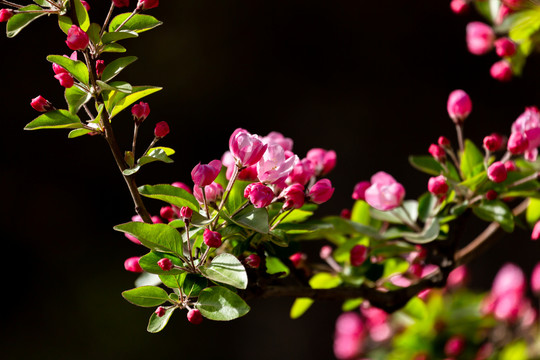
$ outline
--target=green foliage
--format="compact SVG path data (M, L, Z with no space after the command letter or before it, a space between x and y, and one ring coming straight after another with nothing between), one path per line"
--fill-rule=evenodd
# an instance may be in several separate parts
M239 260L233 255L226 253L224 253L217 256L211 261L209 265L200 267L200 270L204 276L211 280L221 283L233 286L240 289L247 289L248 280L246 270Z
M179 256L183 256L183 244L180 233L174 228L165 224L149 224L141 222L128 222L130 223L121 224L114 227L115 230L127 233L135 237L145 246L154 251L169 253Z
M85 85L89 85L89 72L86 64L81 61L77 60L76 61L64 56L60 55L47 55L47 60L51 62L59 65L69 72L76 79Z
M143 286L129 290L123 292L122 295L126 300L135 305L143 307L153 307L158 306L170 300L166 291L159 287L153 286Z
M78 116L73 114L66 110L55 110L44 113L34 120L25 126L25 130L53 129L68 128L74 129L78 128L82 128L82 124Z
M6 26L6 32L8 38L13 38L21 31L33 21L42 16L46 14L42 12L33 12L31 13L20 13L16 14L9 19ZM42 10L41 6L35 5L31 5L20 8L21 11L33 11Z
M148 15L136 14L128 21L123 25L122 30L126 30L133 31L139 33L150 30L162 24L163 23L152 16ZM118 27L132 14L130 13L126 13L118 15L112 19L109 28L109 33L115 32Z
M147 327L147 331L150 333L157 333L163 330L164 329L173 313L176 309L176 307L169 307L171 308L166 308L165 313L163 316L159 317L156 313L152 313Z
M224 287L217 286L206 288L200 293L196 307L200 311L203 316L211 320L222 321L229 321L245 315L249 312L250 308L239 296L230 290Z
M198 202L194 196L183 189L171 185L163 184L158 185L146 185L139 187L139 193L144 196L155 199L161 200L173 205L180 207L186 206L195 211L199 211L199 206Z
M124 69L129 65L137 60L138 58L134 56L128 56L126 57L122 57L115 60L108 64L103 71L101 78L102 82L107 82L111 80L116 76Z
M511 211L505 203L499 200L492 201L482 201L479 206L473 208L474 214L483 220L492 222L492 221L496 222L500 224L502 229L507 232L512 232L514 228L514 217Z

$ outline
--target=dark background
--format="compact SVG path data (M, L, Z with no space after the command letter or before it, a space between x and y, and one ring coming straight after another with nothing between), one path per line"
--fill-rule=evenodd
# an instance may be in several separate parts
M229 135L239 126L263 136L274 129L295 140L295 151L301 158L312 146L336 150L339 163L330 177L336 188L334 197L320 209L322 216L352 205L351 195L354 184L384 169L405 185L410 199L424 192L428 177L409 168L407 154L426 154L430 144L443 134L455 141L453 126L446 113L446 98L454 88L466 89L475 105L465 127L466 136L478 142L492 131L508 133L512 121L529 105L539 105L538 58L533 57L525 67L524 77L502 85L489 77L489 66L497 59L494 53L480 58L467 53L464 37L466 22L478 18L475 13L459 18L450 12L447 1L224 1L166 1L150 12L165 24L135 40L123 41L130 54L141 58L118 77L135 85L151 84L165 87L163 91L147 98L153 111L142 128L141 145L151 140L154 123L167 120L172 132L160 144L177 149L174 165L151 164L138 176L138 184L189 181L193 165L220 157L227 148ZM135 276L123 270L123 260L146 252L111 229L134 215L129 195L104 141L96 136L67 140L67 131L26 132L21 129L38 114L29 106L30 100L40 94L63 108L63 95L45 55L70 53L53 19L41 18L14 39L0 38L1 110L1 185L2 295L4 301L1 343L3 359L139 359L147 356L210 359L332 359L333 324L340 311L340 303L318 303L298 321L287 318L292 299L255 300L247 317L228 323L205 322L199 326L190 326L180 311L160 335L150 335L145 329L151 310L134 307L123 300L119 293L132 287ZM539 244L528 240L529 233L517 230L473 264L472 287L486 289L500 265L508 261L519 263L528 274L539 259ZM129 148L133 122L128 112L114 120L118 137L124 149ZM102 22L109 2L90 0L92 20ZM157 213L161 204L149 201L151 212Z

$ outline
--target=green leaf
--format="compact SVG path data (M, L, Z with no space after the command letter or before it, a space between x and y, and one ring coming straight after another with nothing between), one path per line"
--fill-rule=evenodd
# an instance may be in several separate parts
M176 229L165 224L149 224L141 222L129 222L127 223L118 225L114 227L115 230L130 234L137 238L143 245L155 251L171 253L181 257L183 254L183 242L180 234Z
M195 297L199 296L200 292L205 289L208 285L207 279L199 275L191 274L186 273L183 280L182 286L182 290L185 296L190 297Z
M168 288L175 289L181 288L183 281L185 277L186 273L183 273L174 275L167 274L163 274L159 275L159 277L164 285L168 287Z
M486 170L481 172L475 175L460 183L459 182L459 186L464 186L472 190L473 191L475 191L488 179Z
M499 200L495 200L491 201L482 201L478 206L473 208L473 213L478 217L483 220L491 222L496 222L500 224L502 229L507 232L512 232L514 228L514 217L509 207L503 202Z
M194 196L183 189L166 184L162 184L158 185L144 185L138 188L140 194L147 197L164 201L170 204L180 207L186 206L195 211L199 211L199 206L198 202Z
M266 270L267 268L267 273L272 275L273 274L284 273L283 277L287 276L290 272L290 270L279 258L271 256L266 256L265 260Z
M401 274L407 271L410 265L405 259L396 257L394 258L390 258L384 261L384 271L382 277L383 278L388 278L393 275L400 274Z
M164 329L173 313L176 309L176 307L169 307L171 308L166 308L165 313L164 315L160 317L154 312L151 316L147 327L147 331L150 333L157 333Z
M61 66L71 74L72 74L74 78L78 80L82 83L88 85L89 83L89 72L87 66L81 61L75 61L67 57L60 55L47 55L47 60L51 62Z
M157 263L160 259L166 258L170 259L173 264L179 266L184 266L183 262L177 257L173 255L161 252L152 251L147 254L143 256L139 259L139 264L143 270L149 273L160 275L177 275L185 273L181 270L177 269L172 269L168 271L162 270Z
M246 181L236 180L232 188L226 203L225 205L230 215L238 209L245 203L248 201L244 196L244 191L247 186L252 182Z
M82 126L81 122L78 116L73 114L66 110L55 110L44 113L30 123L26 125L25 130L51 129L70 128L74 129L77 128L81 128Z
M105 44L109 44L118 41L131 38L135 38L139 36L136 32L132 31L127 31L121 30L123 31L115 32L108 32L103 35L102 39L102 43Z
M20 13L16 14L9 19L7 23L6 28L7 37L11 38L15 37L18 33L33 21L47 13L42 13ZM30 6L23 7L18 10L22 11L30 11L43 10L40 6L36 5L28 5Z
M540 199L530 198L529 200L529 204L526 211L526 219L527 223L531 226L534 226L540 219Z
M505 23L509 23L510 28L509 33L509 37L518 44L523 42L527 40L535 34L540 28L540 11L535 6L533 9L527 10L523 10L510 15L505 19Z
M108 84L100 80L95 81L102 91L116 91L122 93L131 94L133 91L132 85L126 82L121 81L113 82L112 82Z
M408 232L403 232L402 235L405 239L416 244L425 244L430 242L436 239L439 235L440 231L440 227L439 223L437 219L432 219L431 221L427 221L422 232L418 233Z
M60 29L67 35L70 28L73 24L71 18L63 15L64 16L59 16L58 19Z
M127 94L120 92L116 91L112 91L109 95L106 104L107 110L109 111L111 119L119 113L130 106L137 101L149 95L161 90L161 87L145 86L134 86L131 94Z
M402 207L399 207L389 211L381 211L374 208L370 209L371 216L375 219L392 223L401 224L404 222L400 219L410 219L414 222L416 222L418 215L418 202L415 200L407 200L403 202L403 206L406 210L405 212ZM397 214L398 216L394 215Z
M99 24L95 23L91 23L89 28L87 31L87 33L91 42L94 44L99 44L100 40L100 35L101 27Z
M428 192L426 192L419 198L418 205L418 209L419 219L425 222L437 205L439 201L437 197L432 194Z
M371 220L370 211L370 207L368 203L362 200L357 200L353 206L351 213L351 217L350 220L359 224L366 225L370 225L370 218Z
M226 288L217 286L219 287L210 287L205 289L200 293L197 304L195 306L200 311L203 316L211 320L222 321L227 321L235 319L249 313L250 307L238 295Z
M250 205L233 217L231 220L238 225L242 227L256 231L260 233L267 234L269 233L269 224L268 213L265 208L256 208Z
M403 311L414 318L418 320L422 320L428 318L429 315L428 310L426 305L421 299L417 297L413 297L407 304L403 309Z
M107 82L111 80L121 72L125 68L129 65L139 59L135 56L128 56L126 57L122 57L115 60L108 64L105 68L102 75L101 79L103 82Z
M166 291L159 287L151 286L144 286L122 292L122 295L126 300L135 305L143 307L153 307L161 305L169 299Z
M409 161L412 166L418 170L434 176L440 175L443 171L442 165L431 156L422 155L420 156L409 156Z
M171 163L174 161L168 157L172 155L176 152L173 149L164 147L156 147L150 149L145 155L140 158L138 162L141 166L155 161L159 161L167 163Z
M343 304L342 305L342 311L344 312L357 310L363 302L364 301L363 298L354 298L356 299L351 299L345 300Z
M102 49L101 52L119 53L123 53L127 51L127 49L123 46L119 44L115 43L105 45Z
M209 279L214 281L233 286L240 289L247 289L248 280L246 270L242 264L233 254L223 253L214 258L208 266L203 266L199 269L203 275Z
M93 132L93 131L86 129L83 128L79 129L75 129L69 132L71 133L68 134L68 138L72 139L75 138L86 135Z
M69 108L70 113L74 115L77 114L81 107L89 101L92 97L92 95L76 86L72 86L71 88L65 88L65 98Z
M464 150L461 156L461 170L466 180L478 174L484 170L484 157L482 153L476 146L473 142L468 139L465 140Z
M80 0L74 0L75 4L75 8L77 20L78 20L79 26L82 30L86 32L89 29L90 25L90 20L86 9L82 4Z
M530 359L528 355L527 345L525 341L521 340L506 345L501 351L499 359L502 360L525 360Z
M125 23L121 29L122 31L126 30L133 31L139 33L150 30L162 24L163 23L152 16L148 15L136 14L129 20ZM131 13L122 13L124 14L117 15L111 22L109 26L109 32L114 32L127 18L131 16Z
M290 313L290 318L292 319L296 319L302 316L311 306L314 302L315 301L310 298L296 298L291 308Z

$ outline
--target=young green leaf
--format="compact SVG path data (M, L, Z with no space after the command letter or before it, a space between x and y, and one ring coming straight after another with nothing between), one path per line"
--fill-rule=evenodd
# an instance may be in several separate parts
M68 16L63 15L58 17L58 21L60 29L67 35L68 32L70 28L73 24L71 18Z
M115 230L130 234L137 238L143 245L155 251L175 254L178 256L182 256L183 252L183 242L180 234L176 229L165 224L149 224L141 222L130 222L118 225L114 227Z
M69 72L75 78L85 85L89 85L89 74L87 66L81 61L75 61L67 57L60 55L47 55L47 60L51 62L59 65Z
M77 115L72 114L66 110L54 110L44 113L30 123L26 125L25 130L51 129L70 128L74 129L79 128L83 128L80 119Z
M113 61L106 66L101 77L102 82L107 82L111 80L121 72L125 68L132 63L138 59L136 56L129 56L125 57L119 58Z
M530 199L529 200L529 204L526 211L526 220L529 225L532 226L537 222L540 220L540 199L536 199L532 198Z
M173 255L161 252L152 251L147 254L143 256L139 259L139 264L143 270L149 273L161 275L177 275L185 273L181 270L175 269L174 268L168 271L165 271L161 269L158 264L158 261L164 258L170 259L173 264L177 266L184 266L181 260L177 257Z
M162 24L163 23L150 15L136 14L129 20L125 23L121 29L122 31L126 30L133 31L139 33L150 30ZM122 13L124 14L117 15L111 22L109 26L109 32L115 32L118 27L129 17L131 16L131 13Z
M173 205L180 207L186 206L195 211L199 211L199 206L198 202L194 196L185 190L171 185L165 184L158 185L144 185L138 188L140 194L147 197L156 199L161 200Z
M100 35L101 27L99 24L95 23L91 23L88 30L87 29L87 33L91 42L94 44L99 44L100 40Z
M16 14L9 19L6 26L6 32L8 38L12 38L16 36L23 29L33 21L38 18L46 14L45 12L33 12L29 13L20 13ZM28 5L30 6L23 7L18 10L22 11L36 11L43 10L40 6L36 5Z
M102 39L102 43L105 44L110 44L115 42L118 41L131 38L135 38L139 36L136 32L132 31L127 31L121 30L123 31L115 32L108 32L103 35Z
M101 52L119 53L123 53L127 51L127 49L123 46L119 44L115 43L109 43L111 44L106 44L101 50Z
M473 213L478 217L483 220L491 222L496 222L500 224L502 229L507 232L512 232L514 228L514 217L509 207L503 202L499 200L495 200L491 201L482 201L479 206L473 208Z
M95 81L102 91L116 91L121 93L130 94L134 91L131 84L122 81L112 82L108 84L100 80Z
M65 89L65 98L69 108L70 113L74 115L77 114L81 107L89 101L92 97L92 95L76 86L74 86Z
M134 86L131 94L127 94L116 91L112 91L107 100L106 103L107 110L109 111L111 119L119 113L130 106L137 101L149 95L159 91L163 88L159 87L147 86Z
M248 282L247 274L245 269L241 262L233 255L228 253L222 253L214 258L208 266L202 266L200 269L203 275L209 279L214 281L233 286L240 289L246 289Z
M74 0L75 8L76 15L79 26L82 30L86 32L89 29L90 25L90 20L86 9L82 4L80 0Z
M269 224L268 213L266 209L262 208L256 208L250 205L233 217L231 220L238 225L248 229L254 230L260 233L267 234L269 233Z
M147 331L150 333L157 333L163 330L164 329L173 313L177 308L175 307L170 307L165 310L165 314L163 316L159 317L156 313L152 313L147 327Z
M159 287L151 286L144 286L122 292L122 295L126 300L135 305L143 307L152 307L161 305L169 299L168 295L166 291Z
M476 146L473 142L468 139L465 140L464 150L461 156L461 170L466 180L480 173L484 168L483 164L484 160L484 157L482 153Z
M249 313L250 308L241 297L224 287L216 286L218 287L210 287L205 289L200 293L197 304L195 306L200 311L203 316L211 320L220 321L227 321L235 319Z
M92 133L92 131L87 129L82 128L80 129L75 129L69 132L71 133L68 134L68 138L72 139L75 138L86 135L90 133Z

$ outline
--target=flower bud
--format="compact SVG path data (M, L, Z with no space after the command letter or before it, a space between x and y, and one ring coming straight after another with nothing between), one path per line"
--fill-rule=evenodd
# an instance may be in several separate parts
M101 77L106 66L104 60L96 60L96 74L98 78L102 78Z
M512 9L517 9L521 7L527 1L525 0L502 0L502 3Z
M138 104L133 105L131 111L135 121L139 124L141 123L149 116L150 110L148 103L142 102L142 101Z
M517 171L517 167L513 161L506 161L504 164L507 170L507 172L516 171Z
M502 162L498 161L490 165L487 171L488 178L492 181L496 183L499 183L505 181L507 177L507 172L506 168Z
M272 189L268 187L261 183L252 183L247 186L244 191L244 197L249 199L255 208L263 208L271 204L274 197L274 193Z
M446 148L450 147L451 144L449 139L443 136L440 136L438 139L438 145L442 147L442 148Z
M463 0L452 0L450 4L450 7L453 13L460 15L463 14L467 12L469 8L468 4Z
M129 0L112 0L112 4L113 3L115 7L128 7L129 5Z
M297 252L297 253L292 254L289 258L295 268L300 268L303 264L307 258L307 256L306 254L301 252Z
M172 186L180 188L186 191L191 194L192 194L192 190L185 184L181 182L175 182L171 184Z
M155 137L160 138L162 138L169 134L170 130L168 125L167 122L163 121L156 123L156 125L154 131Z
M140 257L131 257L127 259L126 259L124 263L124 268L128 271L138 273L142 273L143 271L144 270L140 267L139 262Z
M203 239L205 244L209 247L213 248L217 248L221 246L222 242L220 233L213 231L212 231L207 228L204 232L203 235Z
M362 245L356 245L351 249L350 256L350 262L352 266L359 266L363 264L367 258L368 254L368 249L366 246Z
M172 262L169 258L161 258L157 263L160 268L164 271L170 271L174 266Z
M495 36L493 29L488 25L481 22L475 21L469 23L466 28L466 39L468 50L473 54L478 55L482 55L487 53L492 49Z
M428 151L433 157L433 158L439 162L444 163L446 160L446 154L444 150L441 146L435 144L431 144L428 150Z
M533 270L531 277L531 288L534 294L539 295L540 293L540 263L537 263Z
M13 10L4 8L0 10L0 22L7 22L14 14Z
M333 250L331 246L327 245L324 246L320 248L320 258L324 260L329 258L330 257L331 257Z
M510 135L510 136L508 140L507 147L508 151L512 153L514 155L520 155L524 153L528 148L529 144L528 140L525 135L519 132L515 132Z
M313 165L309 159L305 158L295 164L292 170L287 179L288 184L298 183L305 186L315 174L315 171Z
M145 10L157 7L159 4L159 0L139 0L138 3L137 8Z
M504 138L501 134L493 133L488 136L486 136L483 140L483 145L485 149L491 152L499 151L502 147L504 142Z
M365 192L371 185L372 184L368 181L361 181L356 184L353 191L352 195L352 199L357 200L365 200Z
M461 336L454 336L449 339L445 345L444 350L446 355L450 357L456 357L460 355L463 351L465 348L465 339Z
M501 82L507 82L511 80L512 76L512 70L510 64L505 60L501 60L499 61L494 63L490 69L490 73L493 78Z
M165 219L169 221L173 219L175 215L175 213L172 207L170 206L165 206L160 208L160 216Z
M243 167L255 165L261 158L267 149L267 145L265 145L257 135L253 135L243 129L239 128L234 131L229 140L229 149L239 166Z
M223 194L223 187L219 184L215 182L209 185L204 187L206 198L207 203L213 203L217 201ZM204 203L203 193L200 186L195 185L193 189L193 194L200 204Z
M89 42L89 38L86 32L84 32L81 28L76 25L72 25L68 31L68 34L66 42L67 46L72 50L83 50L87 47Z
M535 225L532 232L531 236L531 240L538 240L540 237L540 221L538 221Z
M155 311L156 316L159 317L163 317L165 315L166 311L166 310L163 306L159 306Z
M261 260L258 254L251 254L250 255L246 257L244 261L246 265L252 268L259 268Z
M346 209L342 209L340 213L340 217L345 219L349 219L350 221L352 213L350 209L344 208Z
M470 97L465 91L457 89L450 93L447 103L447 110L450 117L456 125L462 124L469 115L472 110L472 103Z
M447 288L451 288L451 289L459 287L464 285L467 279L468 275L468 271L465 265L462 265L457 267L449 273L447 280Z
M180 209L180 215L184 220L185 221L186 219L190 220L193 214L193 210L190 208L185 206Z
M320 148L315 148L308 151L305 158L309 159L314 167L315 174L319 176L323 176L327 174L335 167L337 158L335 151L331 150L328 151Z
M516 52L517 48L515 43L507 37L503 37L496 40L494 43L497 55L501 57L509 57L513 56Z
M372 185L366 190L365 195L366 201L368 204L376 209L383 211L388 211L400 206L405 196L405 188L390 175L381 171L374 175L371 179Z
M80 1L84 8L88 11L91 9L89 4L84 0L80 0Z
M446 178L442 175L440 175L436 177L431 177L428 182L428 191L434 195L439 196L445 195L448 191L449 187L447 183Z
M279 197L285 199L285 202L283 208L286 209L294 208L298 209L302 207L305 201L305 197L304 186L300 184L296 183L296 184L291 185L282 191Z
M197 325L201 323L203 320L203 318L201 312L197 309L192 309L188 311L187 317L188 321L193 324Z
M310 188L309 193L309 197L311 201L317 204L321 204L329 200L332 196L335 190L332 186L330 180L326 179L321 179Z
M33 108L37 111L41 112L45 112L49 111L54 110L54 108L51 103L40 95L41 96L35 97L37 98L32 99L31 104L32 108Z
M486 199L491 201L497 199L498 195L498 193L494 190L490 189L492 190L488 190L485 195Z
M221 169L221 161L217 160L213 160L208 164L204 164L198 163L193 169L191 173L192 180L196 186L201 187L207 186L214 182L218 175Z
M67 72L61 72L54 76L60 83L60 85L66 88L71 88L74 84L74 80L72 76Z
M59 74L63 73L67 73L67 70L66 70L61 66L55 63L52 64L53 71L56 75Z

